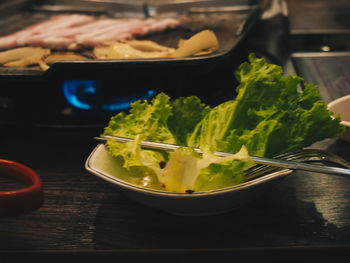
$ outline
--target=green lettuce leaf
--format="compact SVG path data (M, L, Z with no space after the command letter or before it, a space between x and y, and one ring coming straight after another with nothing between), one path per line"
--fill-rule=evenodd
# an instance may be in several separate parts
M167 121L171 113L171 107L168 96L162 93L153 99L151 103L138 101L131 104L131 109L129 114L122 112L112 117L107 127L105 127L103 135L126 137L135 139L135 142L125 143L119 143L111 139L108 140L106 144L110 151L111 155L122 159L122 166L133 176L139 176L138 173L140 173L148 176L152 182L159 181L153 169L157 169L162 162L166 162L168 153L162 151L142 150L138 143L143 140L156 141L174 144L176 139L167 127Z
M206 189L206 186L210 186L207 189L212 189L213 187L211 182L214 182L216 187L227 187L236 183L242 182L242 174L235 173L237 168L241 169L247 163L253 164L245 147L242 147L238 153L222 157L220 157L209 152L204 152L202 156L201 156L191 148L185 147L181 147L170 153L170 157L164 169L157 170L159 180L168 191L178 192L195 191L201 191ZM197 179L200 174L206 174L199 180ZM220 177L217 179L213 178L215 177Z
M194 96L188 97L181 97L175 100L172 104L172 115L168 119L168 125L169 129L176 138L177 142L175 143L178 145L186 146L188 137L191 135L195 127L210 110L210 107L202 103L198 97Z
M211 110L196 127L188 142L189 146L204 148L219 151L235 152L245 144L250 155L263 156L273 156L308 146L317 141L339 135L343 130L339 118L332 119L331 113L327 108L326 103L322 101L316 87L311 84L305 84L305 89L299 93L299 86L304 80L297 76L283 76L282 68L276 65L268 64L264 58L258 58L253 54L249 54L249 61L242 64L234 74L240 83L237 89L238 94L235 99L219 105Z
M151 103L144 101L137 101L131 104L131 109L129 114L122 112L112 117L108 125L104 131L104 135L108 135L133 138L139 135L141 140L155 141L173 144L176 143L176 139L167 127L167 121L171 114L172 107L169 101L170 98L165 94L161 93L154 98Z
M147 175L152 186L153 186L156 179L160 185L166 186L167 190L176 191L180 189L192 189L193 187L186 183L185 176L183 181L179 180L173 164L180 160L184 160L183 156L189 159L185 168L188 172L192 155L183 151L179 150L169 156L169 153L164 151L144 150L138 144L141 140L146 140L173 144L186 145L188 135L192 133L197 123L209 112L210 107L203 104L198 97L193 96L185 98L181 97L172 102L166 94L160 93L150 103L146 101L138 101L132 104L131 109L129 114L122 112L112 117L107 127L105 127L103 135L126 137L136 139L132 142L124 143L119 143L111 139L106 142L107 146L111 155L116 157L121 160L122 167L130 173L130 176L139 177L139 173ZM170 164L164 169L162 169L165 163ZM163 178L167 174L166 179ZM194 174L194 178L198 175Z

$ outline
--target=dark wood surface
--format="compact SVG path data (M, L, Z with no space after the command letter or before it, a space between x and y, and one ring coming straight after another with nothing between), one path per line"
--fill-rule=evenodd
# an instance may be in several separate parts
M278 186L251 203L235 211L219 215L192 217L176 216L134 202L117 192L112 185L86 172L84 168L84 162L95 146L92 136L98 134L100 130L63 134L45 130L43 138L38 131L23 128L16 133L5 134L0 137L0 154L1 158L20 162L34 169L42 178L44 190L44 203L40 209L25 215L0 219L0 262L10 262L14 258L18 259L32 257L50 260L87 257L138 258L167 256L171 262L180 258L195 259L199 256L221 258L241 256L245 258L252 256L251 252L263 256L274 256L286 260L298 256L320 257L325 255L345 255L350 248L350 178L315 173L297 172L283 180ZM350 162L350 144L337 139L324 141L313 146L338 154Z

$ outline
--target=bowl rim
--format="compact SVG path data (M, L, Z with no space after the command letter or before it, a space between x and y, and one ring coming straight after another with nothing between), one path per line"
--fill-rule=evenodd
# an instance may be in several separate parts
M331 108L338 104L343 102L347 100L350 100L350 94L343 96L336 99L327 104L329 110L333 112L334 113ZM347 127L350 127L350 121L347 121L341 120L340 124Z
M43 201L43 190L41 178L39 176L36 171L25 165L18 162L5 159L0 159L0 177L8 178L15 181L22 183L25 187L13 190L0 190L0 206L2 209L0 212L0 218L4 217L20 215L34 210L38 208L42 205Z
M127 182L112 175L107 174L104 172L91 166L91 162L92 158L99 148L106 145L102 143L96 146L90 154L87 159L85 163L85 169L89 172L109 182L131 191L146 194L151 194L160 197L165 197L190 198L206 197L219 195L226 194L242 190L256 186L274 179L281 178L285 177L294 172L290 169L283 169L273 172L252 180L243 183L228 187L224 188L206 191L196 192L191 193L181 192L172 192L148 188L137 185Z

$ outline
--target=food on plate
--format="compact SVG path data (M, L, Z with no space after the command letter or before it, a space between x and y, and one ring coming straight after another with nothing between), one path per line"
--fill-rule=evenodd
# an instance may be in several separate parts
M210 30L204 30L197 33L187 40L181 40L177 49L164 46L152 41L146 40L128 40L121 42L116 42L108 46L103 46L95 47L93 52L96 57L100 59L126 59L149 58L174 57L186 57L207 54L215 51L218 49L219 43L214 32Z
M203 30L187 40L181 40L177 49L161 45L153 41L147 40L126 40L108 45L98 46L93 49L93 56L99 59L128 59L151 58L195 56L201 54L205 54L216 51L219 44L214 32L207 30ZM38 47L21 47L1 52L0 53L0 63L7 67L24 67L32 65L39 65L43 70L47 70L50 64L52 64L58 61L66 61L83 60L88 59L88 57L69 51L60 52L60 51L53 52L49 49Z
M43 62L43 58L51 53L50 49L45 49L37 47L24 47L20 48L16 48L11 50L0 52L0 63L1 63L6 67L25 67L31 65L40 65L44 64Z
M50 53L50 49L43 49L39 47L23 47L21 48L17 48L1 52L0 53L0 63L7 63L13 61L19 60L25 58L35 55L42 55L40 56L46 55Z
M85 56L79 55L72 52L58 52L50 54L46 58L45 56L44 62L48 64L52 64L59 61L67 61L80 60L84 60L89 59Z
M93 52L96 57L100 59L131 59L146 58L150 58L169 57L173 49L164 47L162 50L154 48L153 50L151 49L150 40L147 45L142 44L142 40L139 45L135 44L140 41L134 40L131 45L129 42L116 42L109 46L96 47ZM158 43L152 42L155 47L161 46Z
M297 88L304 80L297 76L284 76L281 66L268 64L264 58L258 58L253 54L249 54L249 61L241 64L235 74L239 84L236 88L237 96L212 108L202 102L195 96L178 98L172 101L166 94L160 93L151 102L139 101L133 103L129 113L121 112L112 117L108 125L104 130L104 135L108 135L135 138L134 142L122 143L109 139L106 144L111 154L129 174L128 181L146 187L176 192L195 192L224 188L244 182L244 171L253 164L248 155L271 157L303 148L323 139L338 136L343 132L339 117L333 118L325 103L314 85L305 82L303 92ZM143 140L177 144L183 146L172 152L141 149L138 143ZM228 157L219 157L213 154L217 151L236 153ZM199 147L204 154L200 155L190 147Z
M38 47L19 47L21 48L16 48L6 51L0 52L0 62L6 67L25 67L35 65L39 65L42 70L47 70L50 66L47 64L52 64L58 61L72 61L89 59L85 56L80 55L72 52L59 52L51 53L51 50Z
M7 67L25 67L35 65L39 65L41 69L47 70L51 64L57 61L78 60L87 59L88 57L80 55L81 51L92 53L88 58L109 59L153 58L170 57L181 57L201 55L211 53L218 49L218 41L214 33L209 30L204 30L196 34L187 40L180 40L178 48L164 46L149 40L136 40L135 37L140 37L157 32L161 32L169 28L176 28L181 24L180 19L170 18L150 18L146 19L130 18L98 18L94 16L79 14L60 14L11 34L9 35L0 37L0 49L11 49L0 52L0 63ZM37 54L44 51L51 56L44 59Z
M179 48L175 50L172 54L173 57L185 57L195 55L201 55L214 52L218 49L219 43L217 38L213 31L209 30L204 30L196 34L189 39L187 40L183 40L179 42Z
M42 44L43 39L48 39L52 40L58 38L57 34L62 31L66 29L70 29L94 21L93 17L84 15L76 14L63 14L54 16L49 19L27 27L23 29L13 33L9 35L0 37L0 49L7 49L14 48L19 46L23 46L37 44Z
M161 51L172 52L174 49L159 44L153 41L147 40L125 40L127 41L123 41L132 47L139 50L144 51Z
M179 19L169 18L161 18L157 19L151 18L146 19L128 18L123 18L119 19L113 18L97 18L93 16L78 14L62 14L54 16L48 20L41 22L9 35L0 37L0 49L8 49L23 46L38 46L53 49L71 49L72 46L80 45L84 47L94 47L100 45L110 44L117 41L139 37L152 33L161 32L169 28L174 28L180 25Z

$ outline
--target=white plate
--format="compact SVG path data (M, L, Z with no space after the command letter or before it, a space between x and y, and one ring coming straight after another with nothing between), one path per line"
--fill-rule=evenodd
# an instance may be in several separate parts
M202 192L188 193L176 193L151 189L140 186L134 185L120 179L126 173L116 160L108 153L107 147L103 144L98 144L86 161L85 166L86 170L95 175L115 185L116 189L131 198L146 205L161 209L173 214L188 215L201 215L216 214L230 211L236 209L253 200L261 194L265 192L286 176L293 172L287 169L268 174L259 178L234 186L222 189Z

